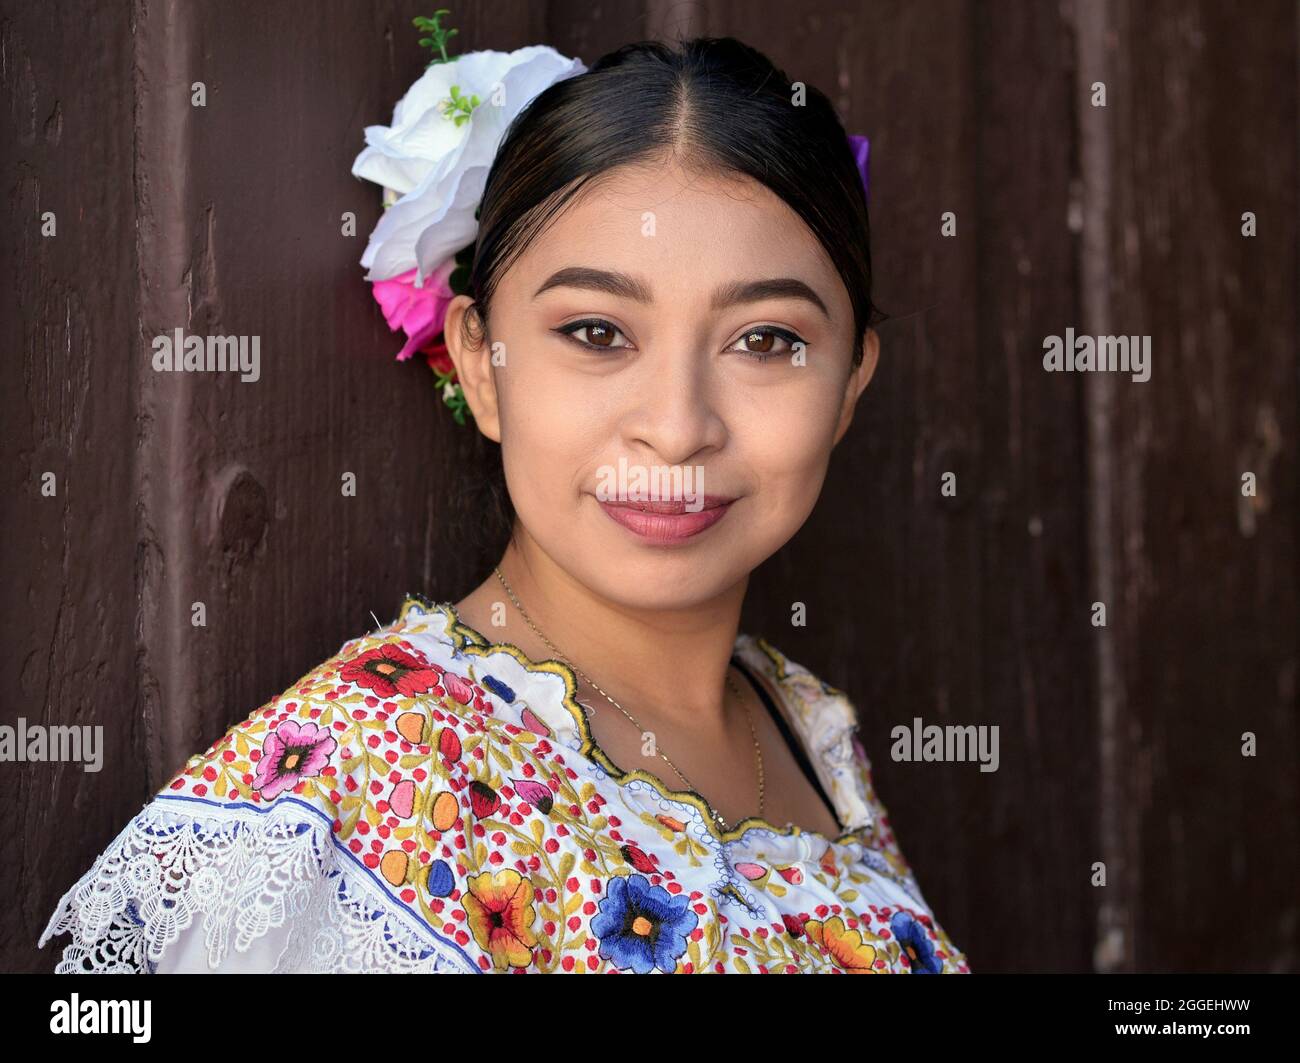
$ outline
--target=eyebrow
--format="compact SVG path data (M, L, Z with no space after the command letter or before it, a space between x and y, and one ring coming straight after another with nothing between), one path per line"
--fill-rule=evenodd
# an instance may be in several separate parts
M551 288L568 287L597 291L647 304L653 301L649 287L638 278L628 274L585 267L567 267L554 272L534 293L534 299ZM711 310L720 310L729 306L774 298L791 298L803 300L815 305L829 321L830 314L822 299L805 283L797 278L783 277L728 283L715 290L710 305Z

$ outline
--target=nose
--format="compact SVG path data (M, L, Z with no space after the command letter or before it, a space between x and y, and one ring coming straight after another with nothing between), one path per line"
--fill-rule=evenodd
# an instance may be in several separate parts
M632 448L645 447L663 464L683 465L701 453L721 447L726 437L726 425L718 406L719 395L717 374L706 353L695 349L688 343L675 344L673 353L644 360L647 373L631 385L636 389L623 424L625 440Z

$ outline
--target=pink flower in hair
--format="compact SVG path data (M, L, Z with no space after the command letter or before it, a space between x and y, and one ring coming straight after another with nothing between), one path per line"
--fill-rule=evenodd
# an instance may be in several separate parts
M400 328L408 337L396 360L408 360L415 353L430 345L443 330L448 305L454 296L448 280L455 266L454 259L450 259L427 278L423 287L417 287L415 283L418 270L413 268L393 278L374 282L372 291L383 312L390 329L396 331Z

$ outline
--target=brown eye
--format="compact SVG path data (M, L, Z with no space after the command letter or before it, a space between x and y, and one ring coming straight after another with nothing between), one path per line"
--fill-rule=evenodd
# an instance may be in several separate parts
M598 324L585 325L588 342L598 346L611 346L617 330Z
M738 351L760 362L790 353L802 347L805 342L795 334L773 326L764 326L754 328L739 338L730 350ZM785 347L776 347L777 342L783 343Z
M633 349L630 344L616 342L616 337L622 336L621 331L610 322L596 319L589 319L570 323L553 330L568 337L574 342L588 349L610 350Z

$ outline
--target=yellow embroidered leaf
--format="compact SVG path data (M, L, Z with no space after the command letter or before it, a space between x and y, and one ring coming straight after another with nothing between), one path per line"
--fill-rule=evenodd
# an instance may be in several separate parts
M574 913L584 902L582 893L574 892L565 904L564 915L566 918Z
M560 787L560 792L566 799L570 803L576 804L580 802L579 796L572 786L570 781L564 772L555 772L553 776L558 780Z
M562 857L560 863L560 877L563 879L569 876L576 862L576 858L572 852L565 852Z
M536 843L540 846L543 841L545 829L541 819L534 818L531 822L531 833Z
M752 973L749 966L742 957L735 956L732 961L734 966L739 973L746 974Z

